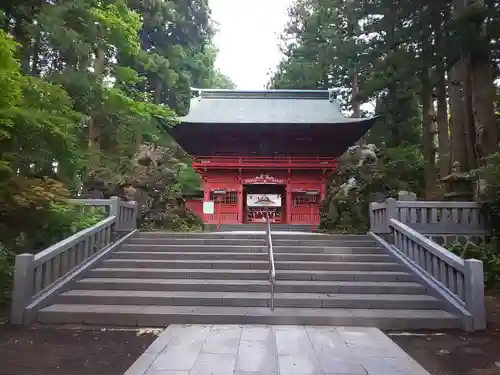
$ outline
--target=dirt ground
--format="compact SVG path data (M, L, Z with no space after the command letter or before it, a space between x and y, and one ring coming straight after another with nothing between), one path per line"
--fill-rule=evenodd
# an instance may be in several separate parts
M0 375L122 375L127 369L157 337L154 333L147 333L139 335L134 331L87 330L51 327L16 327L3 324L0 328Z
M460 331L426 332L422 332L415 334L401 333L388 333L393 340L433 375L500 375L500 297L487 297L488 327L485 332L473 333L467 333Z
M92 330L64 327L41 326L25 327L13 327L0 319L0 375L122 375L126 370L156 338L158 333L148 332L139 335L137 331L96 329ZM460 331L425 332L388 332L389 336L409 354L433 375L500 375L500 296L487 298L488 319L489 323L486 332L468 333Z

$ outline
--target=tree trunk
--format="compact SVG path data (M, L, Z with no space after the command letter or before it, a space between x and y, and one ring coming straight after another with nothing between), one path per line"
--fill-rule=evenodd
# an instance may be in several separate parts
M461 168L463 172L477 168L477 155L475 147L475 139L474 122L472 104L472 90L470 78L470 65L469 58L465 58L463 62L462 73L462 79L464 83L463 95L464 97L464 132L465 146L467 157L467 168Z
M421 84L422 82L421 96L423 124L423 147L424 167L425 189L425 199L431 199L435 190L436 186L435 150L434 139L432 97L432 89L429 77L429 73L428 69L424 69L422 72Z
M467 171L476 167L476 159L474 149L474 142L472 117L470 96L471 98L468 68L468 59L464 58L454 64L449 73L450 79L450 95L451 125L451 163L458 162L462 171Z
M352 117L355 118L361 118L361 111L359 97L360 88L359 87L359 76L357 66L354 66L352 70L352 110L353 112Z
M156 104L160 104L162 103L163 85L161 78L158 77L158 81L156 82L154 98L154 103Z
M89 153L88 170L90 172L97 170L100 165L101 137L101 125L99 121L99 108L100 103L94 103L88 125L89 130L88 149ZM105 51L99 47L96 52L96 57L94 67L94 72L96 75L98 83L102 84L105 62Z
M16 42L20 43L19 53L18 57L20 62L21 70L24 74L30 74L31 46L31 37L27 28L22 23L29 23L31 20L20 17L16 18L15 25L13 29L13 34L15 38Z
M479 160L495 152L498 148L499 136L499 132L497 127L494 106L495 94L488 37L485 28L483 24L483 29L480 34L478 43L482 46L477 53L471 55L470 62L470 74L472 113L474 121L475 143L475 150Z
M458 62L450 70L449 75L450 89L449 87L450 101L451 129L451 154L450 158L451 164L458 162L462 167L467 168L468 162L464 130L466 121L465 114L465 103L463 95L463 87L461 67L464 65Z
M436 72L437 76L436 85L437 107L437 115L439 147L439 169L441 178L446 176L449 174L451 165L450 162L450 150L449 127L448 118L447 99L445 75L445 67L444 56L438 56L443 52L442 27L442 21L440 12L438 11L433 16L436 53L438 54L436 61Z
M450 147L449 130L448 115L445 80L444 71L444 66L442 66L443 71L438 73L438 79L436 84L437 98L437 115L439 147L439 164L440 176L443 177L449 174L450 170Z
M40 30L38 30L33 48L32 58L31 71L31 75L34 76L39 76L40 70L38 64L39 66L40 55L41 39L41 35Z

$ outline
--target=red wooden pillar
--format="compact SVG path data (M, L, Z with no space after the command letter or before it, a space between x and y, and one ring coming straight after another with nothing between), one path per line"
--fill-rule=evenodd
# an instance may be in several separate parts
M292 195L291 186L292 185L288 184L286 186L286 203L285 201L286 207L286 220L285 224L293 224L292 221Z
M204 201L210 201L210 190L207 182L205 178L204 182L203 187L204 185ZM203 219L204 223L207 223L209 219L209 214L207 214L203 213Z
M238 219L238 223L242 224L243 222L244 224L244 200L243 187L241 184L238 186L237 199L237 205Z

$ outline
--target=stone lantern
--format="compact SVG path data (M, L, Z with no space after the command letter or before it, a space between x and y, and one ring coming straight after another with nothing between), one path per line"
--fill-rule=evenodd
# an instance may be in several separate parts
M473 186L474 178L465 173L460 171L460 164L458 161L454 161L451 172L449 175L442 178L441 181L445 183L447 187L447 191L444 195L445 200L450 201L472 201L474 197L473 190L474 192Z

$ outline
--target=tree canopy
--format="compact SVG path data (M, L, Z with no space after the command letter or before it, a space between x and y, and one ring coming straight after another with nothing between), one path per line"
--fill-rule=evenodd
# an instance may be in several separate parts
M295 0L289 11L289 20L280 40L284 58L270 77L269 88L336 88L343 108L355 117L366 115L361 108L381 116L366 140L388 149L402 147L414 155L418 149L425 171L426 196L431 197L437 181L449 173L452 163L458 162L464 171L476 168L498 149L499 134L497 120L494 109L497 105L496 89L494 83L498 76L498 44L500 28L498 2L485 0L465 1L426 0L420 2L376 0Z
M96 179L105 184L110 192L116 194L119 188L131 183L134 178L133 159L147 144L162 148L163 160L173 172L171 198L178 196L182 190L194 190L199 182L196 175L189 167L189 159L168 135L164 128L176 125L178 115L186 114L191 87L210 88L234 88L232 81L214 66L217 51L212 41L216 29L206 0L175 0L153 1L121 0L29 1L5 0L0 6L0 243L22 245L25 238L38 231L45 216L58 209L55 203L90 188Z

